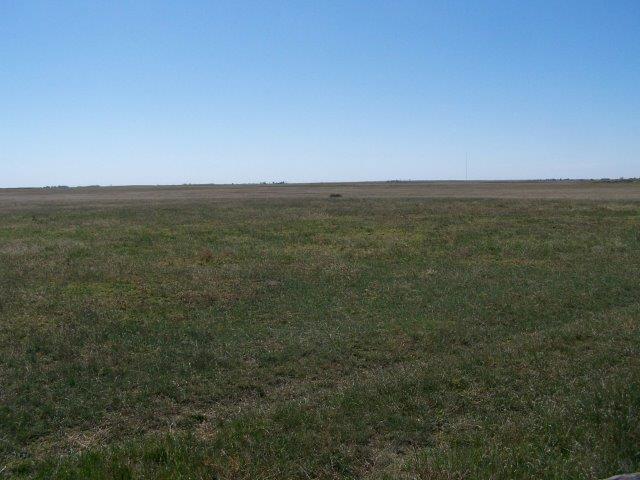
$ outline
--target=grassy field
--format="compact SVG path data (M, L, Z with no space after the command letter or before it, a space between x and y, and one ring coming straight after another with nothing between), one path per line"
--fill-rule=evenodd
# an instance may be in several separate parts
M323 193L312 198L212 199L185 197L158 202L127 201L21 201L17 194L0 206L0 478L282 479L315 478L413 479L593 479L640 469L640 202L634 200L594 200L379 198L330 198Z

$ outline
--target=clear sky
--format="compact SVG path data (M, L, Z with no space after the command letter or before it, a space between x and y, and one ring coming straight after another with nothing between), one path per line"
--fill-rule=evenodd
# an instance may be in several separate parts
M470 179L565 178L640 176L640 0L518 1L262 1L55 1L1 0L0 5L0 186L214 183L274 181L334 181L404 179L464 179L467 152Z

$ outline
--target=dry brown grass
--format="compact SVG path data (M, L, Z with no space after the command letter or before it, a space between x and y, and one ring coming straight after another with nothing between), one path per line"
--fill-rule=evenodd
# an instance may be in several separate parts
M0 209L18 208L36 204L105 205L134 202L165 202L210 200L323 198L340 196L347 198L482 198L505 199L561 199L584 200L640 200L640 182L566 181L472 181L468 182L454 181L417 181L413 182L370 182L302 184L248 185L141 186L63 188L59 189L0 189Z

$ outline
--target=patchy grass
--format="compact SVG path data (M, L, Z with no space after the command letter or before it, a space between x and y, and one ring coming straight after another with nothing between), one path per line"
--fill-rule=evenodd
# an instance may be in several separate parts
M273 478L462 479L597 478L640 469L640 203L512 200L326 199L162 203L158 205L55 205L0 211L0 475L21 478Z

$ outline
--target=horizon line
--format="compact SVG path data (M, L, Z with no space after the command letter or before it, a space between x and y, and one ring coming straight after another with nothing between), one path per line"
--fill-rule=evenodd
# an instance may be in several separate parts
M356 184L411 183L496 183L569 182L600 182L607 183L640 181L640 177L615 177L587 178L568 178L541 178L519 179L422 179L418 180L408 179L370 180L302 182L290 181L270 181L248 182L214 183L143 183L121 184L53 185L31 186L0 187L0 190L23 190L27 189L38 190L56 190L103 188L130 188L134 187L155 188L184 187L222 187L263 186L293 186L316 185L341 185Z

